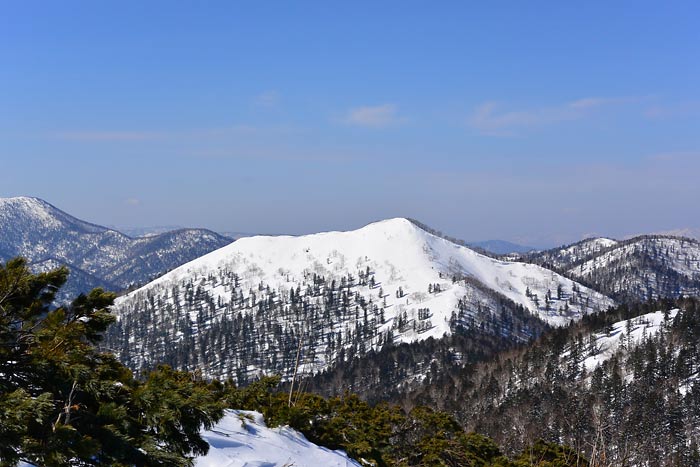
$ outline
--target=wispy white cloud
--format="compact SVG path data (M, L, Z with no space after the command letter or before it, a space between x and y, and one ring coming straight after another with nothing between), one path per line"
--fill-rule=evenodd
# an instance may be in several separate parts
M124 201L125 204L129 206L140 206L142 203L140 199L131 197L125 200Z
M398 109L396 105L392 104L384 104L375 106L366 106L350 109L342 120L346 124L366 127L379 128L401 123L402 119L398 116Z
M700 115L700 101L687 101L685 102L681 102L664 105L655 105L650 107L644 111L644 116L650 119L664 119L680 117L692 117Z
M261 129L253 125L241 124L226 127L201 129L186 131L178 133L172 133L172 137L194 138L203 139L235 135L233 136L248 135L258 133Z
M518 129L524 129L568 120L575 119L577 113L570 108L566 107L560 108L550 108L534 109L514 111L503 111L498 103L494 102L486 102L475 109L468 121L469 126L474 128L485 134L498 136L511 135Z
M132 131L110 130L94 130L60 131L53 132L48 134L48 138L66 141L81 142L136 142L143 141L189 139L210 139L231 136L249 135L258 132L259 128L251 125L241 124L224 127L195 129L176 131Z
M162 139L166 135L158 132L140 131L69 131L65 132L53 132L50 136L56 139L71 141L87 142L94 141L140 141Z
M274 90L268 90L261 93L255 97L254 101L255 105L265 108L271 108L275 107L279 104L280 98L279 93Z
M569 107L576 109L590 109L602 107L604 106L624 104L637 102L642 99L638 97L586 97L570 102Z
M603 107L631 103L639 100L639 98L631 97L585 97L556 106L535 108L519 110L504 110L502 105L496 102L486 102L477 107L468 119L467 124L472 127L487 135L504 136L514 135L518 131L579 119L584 117L594 110Z
M668 163L686 163L696 161L700 161L700 151L675 151L671 152L662 152L653 154L646 157L646 161Z
M317 162L326 163L348 163L360 160L371 160L372 156L364 152L356 152L331 148L308 148L304 149L275 144L271 145L237 145L233 144L225 147L207 148L190 150L180 153L185 157L197 159L216 160L238 159L243 160L272 161Z

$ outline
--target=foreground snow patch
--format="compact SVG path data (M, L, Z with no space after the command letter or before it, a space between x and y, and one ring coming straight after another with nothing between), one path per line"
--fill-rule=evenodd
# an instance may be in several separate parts
M301 433L287 426L272 428L266 427L261 413L252 411L228 410L225 415L213 428L202 433L203 438L210 444L208 455L193 459L195 467L360 467L359 463L349 458L343 451L332 451L309 442ZM36 467L28 463L20 462L18 467Z
M200 467L226 466L231 467L280 467L284 466L305 467L340 467L361 466L357 462L351 459L342 451L332 451L309 442L302 434L286 426L274 428L267 428L259 412L230 410L226 414L223 419L210 430L204 432L203 437L210 445L209 454L195 459L195 466Z

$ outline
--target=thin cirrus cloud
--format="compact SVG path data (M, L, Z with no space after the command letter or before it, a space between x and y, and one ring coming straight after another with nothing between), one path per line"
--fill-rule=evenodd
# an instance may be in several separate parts
M178 131L100 131L62 131L50 133L48 136L52 139L56 139L64 141L89 143L90 142L129 142L158 141L182 139L211 139L224 137L233 135L238 136L256 133L260 128L250 125L240 124L226 127L197 129Z
M591 109L611 105L619 105L636 102L640 100L640 98L634 97L588 97L576 100L569 103L569 107L576 109Z
M595 109L617 105L621 105L634 102L640 99L632 97L587 97L568 102L558 106L534 108L522 110L502 110L502 106L496 102L486 102L477 107L467 121L468 125L486 135L499 136L511 136L520 131L583 118Z
M651 119L664 119L680 117L692 117L700 115L700 101L686 101L684 102L680 102L663 105L656 105L649 108L644 112L644 117Z
M51 136L56 139L81 142L120 141L143 141L161 139L165 136L164 133L143 131L71 131L67 132L60 132L52 133Z
M254 102L256 106L264 108L272 108L277 107L280 101L280 97L278 92L274 90L269 90L259 94L254 98Z
M125 204L129 206L139 206L142 204L140 199L132 197L125 200L124 201Z
M381 128L401 123L403 119L399 117L397 105L391 104L381 104L383 105L357 107L349 110L341 121L348 125L359 126L373 128Z

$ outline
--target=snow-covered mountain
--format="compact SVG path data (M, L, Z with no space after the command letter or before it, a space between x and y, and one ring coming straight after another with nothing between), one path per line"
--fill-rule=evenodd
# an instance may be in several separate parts
M563 248L550 250L529 256L528 260L556 270L575 280L580 281L607 295L626 301L645 300L661 297L678 297L686 295L700 296L700 242L693 239L659 235L646 235L622 241L600 238L589 239Z
M213 232L201 229L183 229L141 238L132 238L117 231L80 220L64 212L41 199L28 197L0 198L0 260L4 261L16 256L27 257L34 270L41 271L63 265L68 266L71 272L68 283L62 290L62 298L67 299L98 286L113 290L121 290L135 284L142 284L173 268L227 244L230 240Z
M109 228L120 232L132 238L153 236L172 231L184 229L184 227L180 225L163 225L140 227L122 227L109 225Z
M553 325L563 325L592 311L604 309L614 304L611 299L538 265L496 260L427 232L409 220L399 218L374 223L354 231L322 233L297 237L284 236L244 238L184 265L119 299L113 308L119 319L105 342L130 366L139 371L161 360L180 368L201 370L206 375L247 381L261 372L291 375L297 350L302 349L302 370L320 371L339 359L345 360L389 344L442 337L460 326L524 340L533 336L527 320L540 320Z
M619 242L613 239L601 237L596 237L583 240L573 244L559 248L552 249L540 252L534 252L531 256L535 258L542 264L558 269L566 270L570 268L575 264L597 255L616 246Z

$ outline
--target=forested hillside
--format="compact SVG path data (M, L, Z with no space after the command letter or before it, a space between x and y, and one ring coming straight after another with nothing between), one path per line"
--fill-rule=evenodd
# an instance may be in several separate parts
M444 373L416 390L407 400L442 408L454 413L468 427L492 436L509 451L516 451L536 439L541 438L565 443L582 450L600 465L637 465L641 466L680 465L690 466L699 464L700 418L700 302L695 298L620 307L610 312L587 316L579 323L564 329L553 330L531 345L503 352L491 361L468 366L450 374Z
M71 273L67 282L57 297L58 302L68 302L79 294L88 292L95 287L102 287L108 290L118 291L149 281L182 264L230 243L230 239L204 229L181 229L138 238L132 238L118 231L80 220L41 199L28 197L0 198L0 260L5 261L20 255L28 260L33 270L40 272L49 271L61 266L69 267Z
M530 254L522 255L521 259L548 267L620 301L633 302L667 297L700 296L700 242L694 239L659 235L646 235L622 241L601 238L589 239L566 247Z

